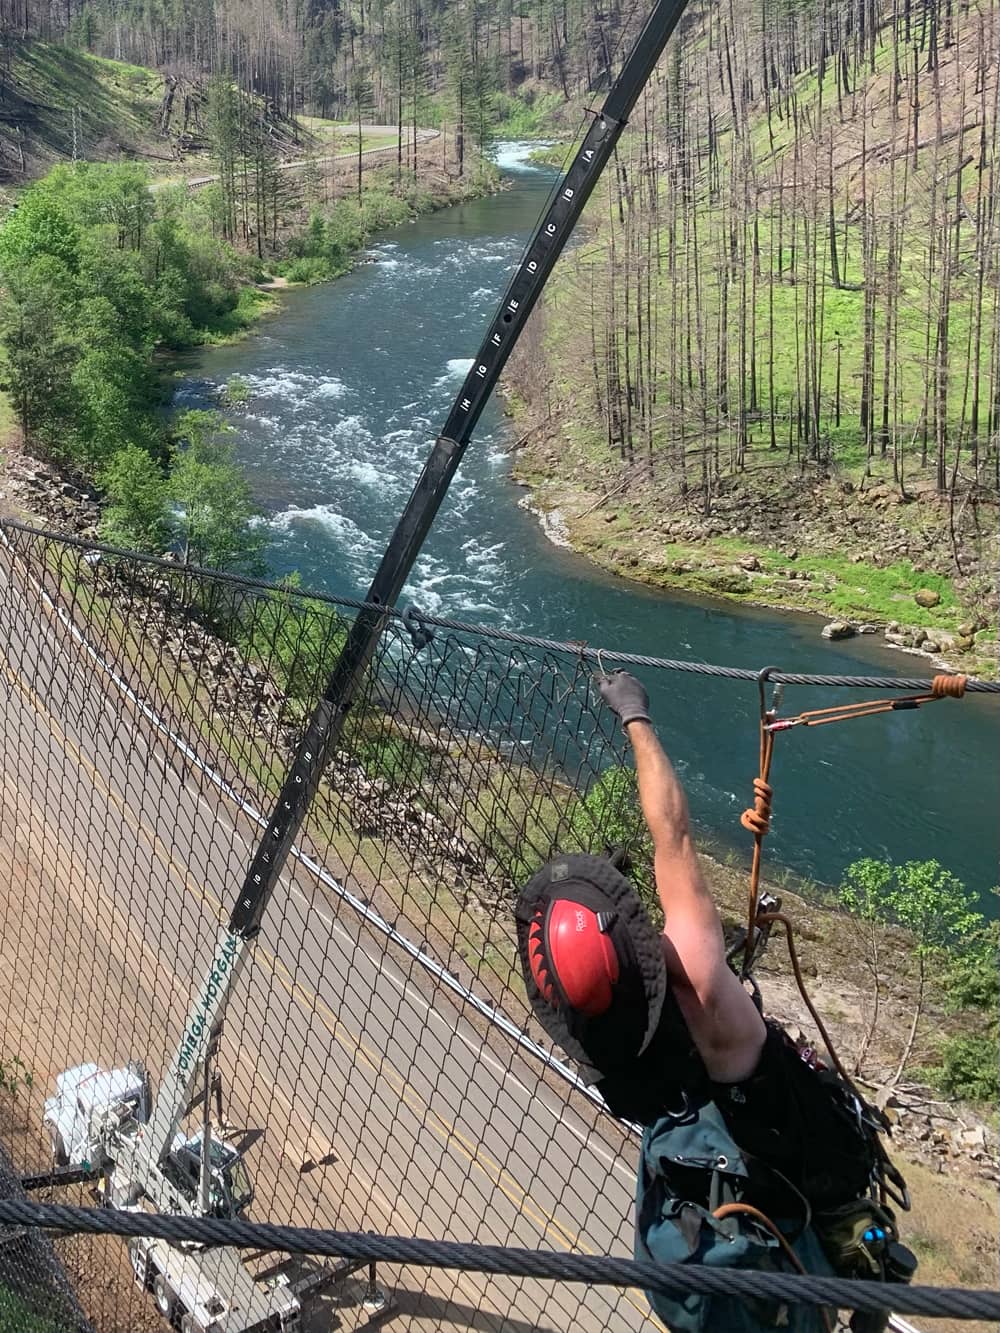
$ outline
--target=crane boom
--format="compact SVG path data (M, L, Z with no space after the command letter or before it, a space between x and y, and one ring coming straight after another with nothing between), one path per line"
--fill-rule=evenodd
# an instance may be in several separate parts
M223 929L220 933L209 969L186 1019L177 1050L161 1080L149 1120L140 1130L135 1139L135 1165L143 1155L155 1164L161 1163L169 1153L184 1114L204 1077L210 1044L224 1017L226 1006L249 955L249 939L228 929Z

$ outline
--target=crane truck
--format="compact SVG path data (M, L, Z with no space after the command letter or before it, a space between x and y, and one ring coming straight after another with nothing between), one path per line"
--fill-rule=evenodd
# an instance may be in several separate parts
M55 1094L45 1101L44 1119L56 1169L47 1180L102 1179L105 1203L116 1208L224 1218L243 1217L253 1198L253 1187L240 1144L229 1141L224 1125L213 1125L211 1115L211 1065L228 1002L248 958L253 933L225 928L221 933L208 972L186 1018L178 1047L153 1099L149 1074L138 1060L108 1071L91 1062L64 1071L57 1077ZM159 1313L183 1333L286 1333L301 1329L304 1303L357 1269L359 1264L314 1265L294 1282L280 1267L263 1278L251 1276L236 1248L173 1245L161 1239L135 1238L129 1244L129 1257L137 1282L151 1293ZM386 1300L370 1278L364 1304L369 1315L382 1311ZM190 1137L179 1131L182 1122L200 1102L203 1108L201 1128Z

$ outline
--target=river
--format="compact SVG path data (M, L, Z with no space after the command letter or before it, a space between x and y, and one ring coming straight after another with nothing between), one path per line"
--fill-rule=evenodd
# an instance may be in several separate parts
M356 596L367 588L377 560L554 179L551 171L528 167L516 144L499 154L513 186L499 195L442 211L391 233L370 248L371 260L333 284L292 291L255 338L206 352L177 390L176 406L217 406L219 390L234 374L245 379L251 392L246 408L234 414L238 455L269 523L268 563L277 574L299 570L306 588ZM647 654L798 671L924 675L927 662L889 651L869 637L832 645L820 639L818 619L658 593L606 574L548 540L506 474L511 428L494 402L488 410L403 597L424 609L532 633ZM857 856L940 860L982 894L997 881L1000 713L996 698L969 699L778 737L773 774L776 796L768 854L800 874L832 883ZM738 825L757 767L756 687L679 674L645 673L661 734L683 777L698 826L715 846L746 848L748 837ZM830 694L795 690L785 706L810 707L830 700Z

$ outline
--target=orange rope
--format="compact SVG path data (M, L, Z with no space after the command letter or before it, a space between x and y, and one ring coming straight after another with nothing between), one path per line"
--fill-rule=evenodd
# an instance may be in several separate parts
M853 1085L838 1056L827 1031L806 990L794 944L791 923L787 917L777 912L758 915L759 889L763 839L769 830L773 791L769 779L776 732L797 725L818 725L872 715L901 708L910 709L947 697L960 698L964 696L967 680L965 674L938 674L932 679L930 693L889 700L866 701L803 712L792 718L777 720L775 708L765 709L763 691L768 672L762 672L760 679L761 698L759 776L754 779L754 804L741 814L741 825L754 834L754 848L750 877L747 928L742 975L748 977L752 958L755 930L761 926L778 922L785 927L789 954L799 991L821 1035L836 1070L852 1090Z
M770 714L765 714L762 718L760 733L760 775L754 779L754 805L741 814L741 824L754 834L754 850L750 877L747 931L744 949L744 977L748 974L753 947L758 903L763 838L769 830L770 815L773 790L768 781L774 746L774 734L765 723Z
M784 1235L765 1213L749 1204L735 1202L720 1206L712 1214L717 1220L722 1220L729 1216L740 1214L751 1217L769 1231L780 1244L786 1256L799 1274L807 1276L806 1270ZM819 1306L821 1315L828 1333L834 1333L833 1325L826 1309Z
M964 696L967 680L964 674L939 674L933 678L930 693L890 699L868 700L825 708L805 711L791 718L774 721L768 724L773 731L783 730L798 725L813 726L891 711L911 709L946 697L959 698Z
M933 698L950 697L960 698L964 696L967 681L967 677L962 673L955 674L940 674L935 676L932 681L932 694Z

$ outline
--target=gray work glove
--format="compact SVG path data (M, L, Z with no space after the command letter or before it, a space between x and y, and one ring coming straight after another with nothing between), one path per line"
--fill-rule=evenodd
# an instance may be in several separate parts
M650 721L648 693L640 681L628 672L619 669L599 679L600 693L605 702L618 716L624 729L632 721Z

